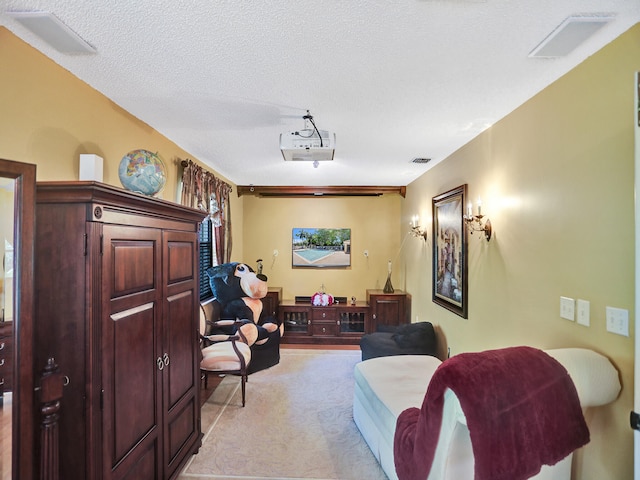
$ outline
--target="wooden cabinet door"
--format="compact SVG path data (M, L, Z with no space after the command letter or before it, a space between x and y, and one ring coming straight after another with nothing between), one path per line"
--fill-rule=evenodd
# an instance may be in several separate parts
M199 354L198 327L196 320L199 306L198 275L198 247L196 234L187 232L165 231L163 235L163 283L165 303L164 308L164 344L161 352L163 361L166 365L162 373L163 388L164 440L164 478L169 478L180 463L187 448L199 434L199 377Z
M272 289L274 290L269 290L265 297L261 299L263 304L263 308L262 312L260 316L260 321L264 321L269 317L278 318L278 311L280 300L281 293L281 289Z
M102 288L101 363L103 406L103 479L153 480L162 477L162 413L161 376L165 367L162 349L162 279L161 274L162 244L161 231L157 229L105 225L103 231Z
M371 325L372 331L375 331L378 325L389 325L396 326L410 322L410 299L409 295L402 293L397 293L393 294L368 294L371 311Z

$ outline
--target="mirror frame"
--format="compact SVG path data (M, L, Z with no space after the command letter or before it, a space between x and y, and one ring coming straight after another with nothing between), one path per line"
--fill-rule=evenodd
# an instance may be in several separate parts
M33 353L35 299L34 290L35 214L36 176L36 165L0 159L0 176L15 179L14 232L14 332L13 367L12 430L12 480L33 480L35 464L37 461L35 445L35 406Z

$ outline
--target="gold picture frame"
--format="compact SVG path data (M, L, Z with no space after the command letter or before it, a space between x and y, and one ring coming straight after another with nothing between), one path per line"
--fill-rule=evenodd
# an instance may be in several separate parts
M468 316L467 231L464 224L464 209L467 185L465 184L432 198L433 220L433 269L432 296L433 302L464 318Z

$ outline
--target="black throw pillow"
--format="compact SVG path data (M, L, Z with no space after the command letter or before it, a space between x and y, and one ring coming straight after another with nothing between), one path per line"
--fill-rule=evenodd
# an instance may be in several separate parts
M435 334L432 324L429 322L420 322L403 325L398 327L392 337L400 348L421 349L428 351L435 350L436 341Z

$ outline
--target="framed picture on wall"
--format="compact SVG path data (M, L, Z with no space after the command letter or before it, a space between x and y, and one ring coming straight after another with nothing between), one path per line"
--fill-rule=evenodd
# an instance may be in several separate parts
M435 303L455 313L463 318L467 318L467 236L463 218L467 184L455 188L432 198L433 220L433 267L432 298Z

